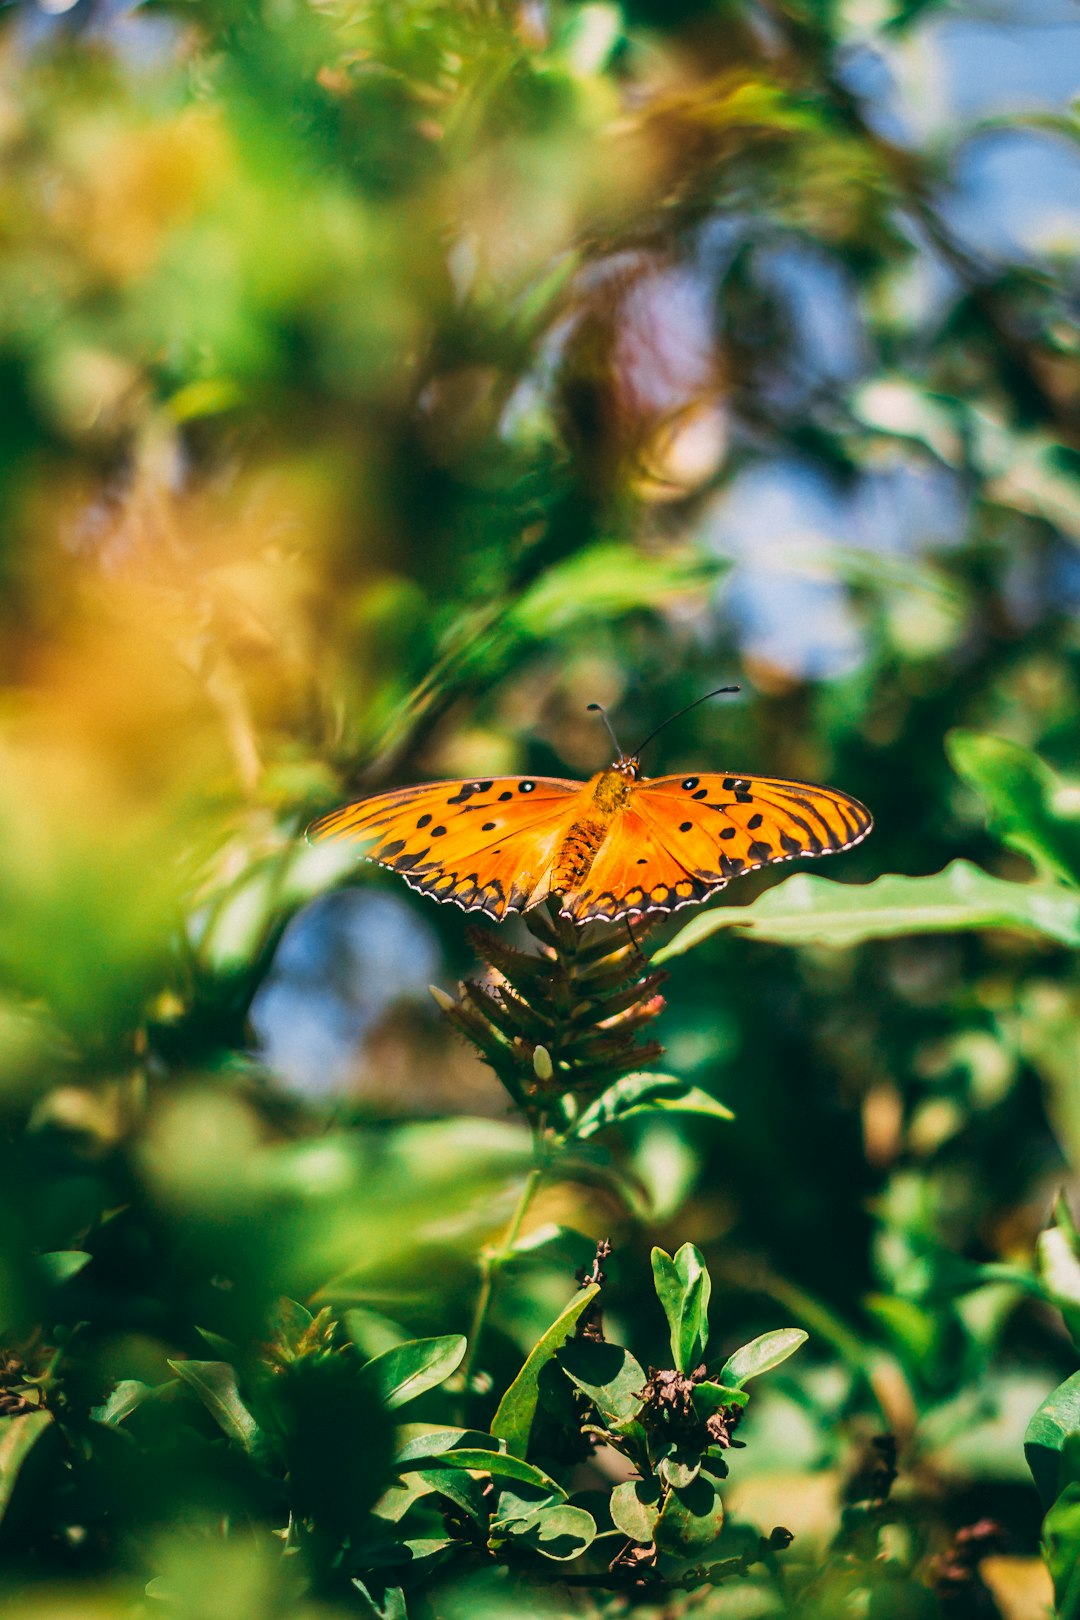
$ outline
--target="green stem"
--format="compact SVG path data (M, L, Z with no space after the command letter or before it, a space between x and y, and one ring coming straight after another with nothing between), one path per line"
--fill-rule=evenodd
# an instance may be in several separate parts
M547 1167L545 1150L546 1128L541 1121L534 1129L534 1148L535 1162L523 1185L510 1221L498 1246L484 1253L481 1268L481 1283L468 1336L468 1349L461 1376L467 1392L491 1305L497 1275L512 1250L532 1201L543 1179Z

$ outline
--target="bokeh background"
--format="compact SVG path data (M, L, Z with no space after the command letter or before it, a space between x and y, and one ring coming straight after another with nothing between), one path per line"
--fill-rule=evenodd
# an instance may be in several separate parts
M507 1217L529 1146L490 1073L443 1024L427 992L476 968L464 916L301 836L309 818L352 794L432 777L597 770L610 749L585 704L605 703L627 746L710 687L738 680L742 694L694 709L650 747L648 772L730 768L835 783L872 807L876 832L826 873L845 882L934 873L958 855L1020 882L1031 868L987 831L985 806L949 763L951 728L994 733L1075 770L1080 666L1079 15L1069 0L678 0L572 4L567 0L217 0L133 7L120 0L28 0L5 10L0 38L0 1109L0 1315L24 1371L32 1340L70 1343L68 1396L168 1377L167 1356L199 1354L196 1328L253 1335L278 1292L381 1312L418 1334L465 1330L480 1247ZM639 1121L605 1150L639 1189L634 1210L596 1173L548 1188L531 1217L535 1239L496 1300L489 1371L504 1387L601 1234L616 1241L608 1310L659 1357L663 1324L643 1288L650 1242L699 1244L714 1271L713 1334L734 1344L784 1317L811 1329L811 1343L758 1400L729 1500L752 1523L790 1525L812 1564L872 1434L890 1429L902 1444L899 1568L986 1515L1007 1532L986 1581L1006 1618L1048 1613L1023 1427L1076 1357L1058 1316L986 1262L1026 1269L1055 1195L1079 1169L1080 985L1073 954L1043 938L1000 932L792 949L723 932L670 963L664 1065L733 1108L732 1125ZM12 1614L128 1614L154 1572L196 1614L208 1568L222 1619L304 1612L267 1565L199 1532L233 1490L179 1444L171 1467L23 1467L2 1531ZM700 1614L775 1613L719 1591ZM777 879L759 872L719 900L742 906ZM59 1283L41 1256L91 1255ZM439 1613L478 1612L450 1590Z

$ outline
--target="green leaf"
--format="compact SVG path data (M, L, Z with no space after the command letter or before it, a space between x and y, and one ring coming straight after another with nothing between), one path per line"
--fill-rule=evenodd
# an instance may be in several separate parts
M652 1252L652 1267L656 1291L668 1321L671 1349L675 1367L687 1374L702 1361L708 1339L708 1307L711 1290L711 1281L700 1252L692 1244L684 1244L673 1259L662 1250L655 1247Z
M1036 1243L1037 1269L1043 1292L1060 1311L1075 1345L1080 1349L1080 1255L1075 1228L1063 1200L1059 1200L1054 1223L1039 1234Z
M408 1341L385 1351L365 1364L361 1372L376 1388L384 1404L391 1409L396 1409L441 1383L455 1371L465 1355L467 1341L461 1334Z
M416 1477L433 1491L452 1502L476 1522L486 1526L489 1516L484 1486L468 1472L451 1468L439 1468L421 1471Z
M636 1418L643 1404L641 1394L647 1377L636 1359L621 1346L589 1339L572 1339L557 1354L558 1364L577 1387L588 1396L607 1425L615 1428Z
M611 1516L616 1527L632 1540L647 1545L653 1541L660 1510L662 1491L660 1481L654 1477L624 1482L614 1488L609 1501Z
M501 1521L505 1528L499 1539L511 1540L519 1546L548 1558L562 1561L577 1557L591 1545L597 1530L595 1520L587 1510L564 1503L539 1509L525 1518Z
M169 1359L168 1364L191 1389L210 1413L227 1437L239 1444L248 1455L257 1460L265 1454L266 1445L256 1420L240 1396L235 1369L226 1362Z
M90 1416L95 1421L114 1426L118 1425L140 1405L146 1397L153 1393L152 1387L139 1380L129 1379L119 1381L102 1404L91 1409Z
M666 1498L655 1529L655 1539L658 1550L678 1558L699 1556L719 1535L724 1519L723 1503L717 1486L707 1474L701 1472L688 1486L672 1488Z
M1042 874L1075 885L1080 884L1080 787L1064 781L1032 752L1009 740L956 728L946 738L946 748L953 767L985 800L990 810L989 825L1002 841L1027 856Z
M741 1389L748 1380L776 1367L789 1357L807 1341L808 1335L803 1329L787 1328L772 1331L760 1336L734 1352L724 1364L719 1374L719 1383Z
M800 873L768 890L748 907L727 906L698 916L652 957L657 963L680 954L722 929L737 927L759 940L790 945L821 944L845 948L868 940L922 934L1002 928L1035 933L1074 948L1080 945L1080 900L1059 887L1043 883L1022 884L996 878L967 861L957 860L935 875L920 878L888 874L868 884L847 884Z
M590 1284L579 1291L534 1347L521 1370L502 1398L491 1425L490 1434L505 1441L509 1450L519 1456L525 1455L539 1395L539 1378L543 1368L570 1337L581 1317L599 1292L598 1284Z
M1071 1437L1080 1437L1080 1370L1051 1392L1041 1404L1029 1422L1024 1439L1024 1453L1045 1510L1053 1504L1066 1481L1062 1476L1071 1466L1068 1444Z
M1053 1580L1057 1620L1077 1620L1080 1615L1080 1483L1072 1482L1066 1486L1049 1510L1044 1521L1043 1536L1045 1558Z
M414 1435L399 1448L393 1459L393 1466L398 1473L453 1468L515 1479L561 1500L565 1500L566 1492L538 1468L502 1449L502 1441L481 1432L457 1429L442 1429Z
M748 1404L749 1397L745 1391L736 1386L723 1384L710 1380L694 1385L693 1398L695 1409L703 1419L724 1407L733 1405L742 1407Z
M571 1134L576 1140L585 1140L611 1125L637 1114L663 1112L688 1112L725 1120L735 1118L731 1111L700 1088L689 1086L674 1076L664 1074L632 1073L617 1080L589 1105L581 1115Z
M684 550L653 555L629 544L604 543L589 548L548 569L509 610L508 619L518 629L533 638L558 634L588 619L606 620L641 609L653 611L675 596L685 595L688 590L704 591L726 565Z
M52 1414L42 1408L0 1419L0 1519L6 1513L20 1473L30 1452L53 1423Z
M89 1253L82 1251L62 1250L43 1254L38 1257L38 1262L49 1282L55 1285L62 1284L81 1271L93 1259Z
M560 1497L565 1497L565 1492L539 1468L507 1452L462 1448L438 1454L438 1463L440 1467L487 1473L495 1477L514 1479Z

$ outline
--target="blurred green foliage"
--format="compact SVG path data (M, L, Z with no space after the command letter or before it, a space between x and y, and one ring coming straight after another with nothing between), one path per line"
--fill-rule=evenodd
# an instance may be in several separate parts
M968 117L910 97L910 70L963 23L934 5L563 0L219 0L149 5L21 3L5 11L0 42L0 1595L14 1618L246 1620L601 1614L1005 1617L1080 1614L1080 1412L1075 1391L1080 1264L1070 1206L1080 1168L1080 782L1075 773L1080 651L1080 336L1068 239L970 241L963 178L988 142L1035 130L1071 162L1074 111ZM664 1072L598 1076L579 1113L540 1118L521 1048L485 1047L532 1131L404 971L432 959L444 984L478 969L465 919L300 836L310 817L349 794L424 778L519 770L584 775L607 762L587 701L604 702L626 740L731 678L742 700L697 708L656 739L645 769L733 768L836 783L872 807L876 833L825 875L758 873L665 934ZM746 1379L769 1367L735 1443Z

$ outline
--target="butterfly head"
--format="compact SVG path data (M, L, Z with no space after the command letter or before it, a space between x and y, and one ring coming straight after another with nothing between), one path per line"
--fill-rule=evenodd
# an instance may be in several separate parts
M610 769L628 782L635 782L639 780L641 775L640 762L637 756L629 756L620 754L612 763Z

